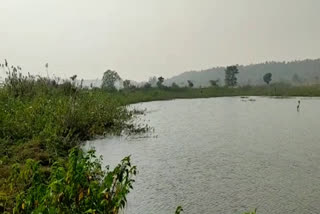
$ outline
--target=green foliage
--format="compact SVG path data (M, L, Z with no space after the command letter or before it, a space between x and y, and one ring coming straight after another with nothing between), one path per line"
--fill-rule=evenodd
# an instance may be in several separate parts
M209 81L211 86L213 87L217 87L220 80L218 79L216 80L211 80Z
M143 87L145 89L150 89L152 87L150 83L145 83Z
M126 90L131 89L129 90L133 90L137 87L135 85L131 84L131 81L130 80L127 80L123 81L123 89Z
M238 70L237 66L228 66L225 70L225 84L226 86L230 86L233 87L237 85L237 79L236 74L240 73L238 71Z
M181 214L179 213L183 212L183 208L180 206L179 205L176 209L175 214Z
M76 76L72 76L71 81L58 82L61 80L52 80L45 78L28 75L24 76L18 73L17 68L14 71L9 73L5 83L0 89L0 196L0 210L5 206L9 212L13 206L15 196L20 190L25 188L31 184L23 182L9 189L5 181L11 172L10 165L14 163L24 164L26 159L32 159L39 164L40 170L47 169L47 174L51 172L50 168L54 162L60 159L67 159L69 150L75 146L79 145L84 141L108 134L114 134L118 135L125 131L132 133L139 133L145 131L145 126L135 127L131 121L133 113L129 110L111 94L99 89L89 90L81 88L81 85L76 85Z
M272 74L270 73L266 73L263 77L264 82L268 84L268 86L271 81L272 79Z
M40 170L40 163L29 159L24 166L14 165L14 172L11 177L11 185L18 185L25 184L23 189L18 195L16 199L15 213L103 213L117 213L125 207L127 201L126 197L132 188L133 178L136 174L136 166L131 166L130 157L124 158L118 166L112 172L108 168L104 171L101 166L101 158L97 159L93 150L85 154L82 150L76 148L71 150L67 163L61 162L55 162L52 167L52 171L48 179L44 172Z
M174 82L173 82L171 86L173 88L179 88L179 85Z
M125 80L124 79L123 84L124 89L129 89L131 85L131 84L130 80Z
M190 80L187 81L188 83L189 88L192 88L194 85L192 81Z
M116 71L108 70L104 72L102 79L102 83L101 88L107 90L114 90L116 89L115 84L116 82L121 80L121 79L117 72Z
M158 79L158 80L157 84L158 88L162 88L163 86L164 79L161 75Z
M141 102L153 101L158 100L166 100L184 98L207 98L212 97L235 96L280 96L284 97L291 96L320 96L320 85L300 86L292 86L285 84L277 84L273 83L268 86L240 86L236 88L228 87L220 87L198 88L189 88L183 87L177 88L167 87L159 89L160 88L138 88L133 91L114 92L113 94L115 98L124 104L131 104Z
M20 94L18 99L9 95L8 97L2 97L0 108L2 119L0 122L0 138L15 142L22 140L25 141L37 139L46 144L47 148L64 150L73 146L73 142L79 140L87 140L97 135L103 135L106 133L120 133L126 125L126 121L130 119L131 114L115 100L108 95L98 91L94 92L84 90L78 91L65 85L63 85L56 91L50 91L48 95L42 91L31 99L30 96L24 96ZM13 94L17 94L16 89Z

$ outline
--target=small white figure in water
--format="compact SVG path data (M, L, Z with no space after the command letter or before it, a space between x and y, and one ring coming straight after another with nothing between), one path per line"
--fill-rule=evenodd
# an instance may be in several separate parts
M301 110L300 109L300 100L298 100L297 111Z

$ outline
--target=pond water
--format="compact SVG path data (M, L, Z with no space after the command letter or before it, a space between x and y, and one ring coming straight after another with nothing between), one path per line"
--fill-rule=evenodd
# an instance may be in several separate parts
M174 213L176 207L180 205L185 209L184 213L219 214L229 214L239 213L257 208L259 214L293 213L320 213L320 99L314 98L299 98L281 99L258 97L250 97L256 101L237 97L228 98L188 99L142 103L133 105L134 108L147 109L146 114L140 118L156 130L148 137L115 137L98 140L88 143L96 148L98 153L104 156L104 163L114 167L124 156L131 155L133 164L137 165L139 173L134 184L134 190L129 194L127 207L124 212L130 214L161 213L165 214ZM298 100L301 100L300 111L296 108Z

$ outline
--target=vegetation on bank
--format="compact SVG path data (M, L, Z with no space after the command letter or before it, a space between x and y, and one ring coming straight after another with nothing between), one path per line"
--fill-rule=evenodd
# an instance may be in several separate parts
M22 186L22 189L16 198L16 202L13 211L15 213L41 213L45 214L66 213L116 213L126 205L126 197L132 187L134 180L133 178L136 174L136 167L130 165L130 157L124 158L120 164L111 172L107 167L106 171L102 170L101 160L96 157L94 151L90 151L85 154L81 149L73 148L70 153L67 161L58 161L53 164L49 177L40 167L40 163L29 158L23 168L17 164L14 165L12 174L10 178L11 185Z
M143 130L147 127L135 127L132 123L133 113L109 93L101 90L86 90L75 84L76 75L69 81L52 80L45 78L30 76L23 76L19 73L17 68L13 67L13 69L9 69L9 73L5 83L0 89L0 208L0 212L11 212L13 207L19 213L29 213L30 209L41 207L41 198L45 197L46 208L50 200L47 196L49 189L54 187L50 183L55 175L55 182L61 181L57 178L64 175L71 176L74 171L70 171L72 162L68 155L72 148L80 146L83 141L99 136L114 134L118 135L125 131L137 133ZM88 167L81 170L95 182L99 189L105 187L101 183L106 178L95 164L87 161L88 156L82 156L77 164L81 167ZM72 187L73 194L81 194L85 189L81 186ZM121 169L129 168L129 159L121 164ZM108 213L110 206L117 210L119 208L109 204L107 209L100 213ZM123 201L125 194L118 195L117 189L117 200ZM123 175L112 182L122 182ZM117 176L116 168L113 172L106 172ZM126 189L132 183L126 183ZM101 174L98 179L96 172ZM62 162L68 162L64 167ZM12 177L14 171L17 177ZM82 183L83 179L77 181ZM37 185L41 183L46 186ZM64 195L68 193L59 192ZM73 202L77 204L78 200Z
M187 80L187 86L181 87L177 84L174 81L171 86L164 85L164 78L161 76L157 78L155 77L151 78L148 82L143 85L138 86L129 80L122 81L118 74L114 71L107 70L103 76L102 88L110 88L115 89L115 84L123 87L118 87L119 90L113 90L113 95L124 104L130 104L140 102L186 98L204 98L215 97L238 96L273 96L278 97L301 96L320 96L320 84L304 85L293 85L282 83L272 83L272 73L267 73L260 77L265 81L266 85L252 86L253 85L238 86L238 77L239 71L237 66L228 66L225 70L225 82L224 86L219 86L219 80L208 80L211 86L203 88L194 88L194 84L191 80ZM109 79L113 81L106 81ZM97 87L96 90L100 90Z
M297 96L310 97L314 96L315 97L320 96L320 85L298 86L293 86L282 84L272 84L264 86L254 86L232 87L219 87L197 88L174 88L170 87L156 88L142 88L126 89L115 92L114 95L121 103L126 104L130 104L134 103L161 100L179 99L198 98L222 97L235 96L267 96L284 97Z

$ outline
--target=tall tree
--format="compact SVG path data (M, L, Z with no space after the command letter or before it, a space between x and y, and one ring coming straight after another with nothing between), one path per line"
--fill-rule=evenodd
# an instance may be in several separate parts
M163 87L163 85L164 79L161 75L158 79L157 85L159 88Z
M268 84L271 82L272 78L272 74L270 73L266 73L263 77L264 82Z
M232 87L237 85L237 79L236 74L240 73L239 72L237 66L228 66L225 70L225 84L226 86L230 86Z
M125 80L124 79L123 84L124 89L129 89L131 87L131 83L130 80Z
M212 87L214 87L218 86L218 84L220 80L218 79L216 80L211 80L209 81Z
M114 90L116 89L115 84L116 82L121 80L121 79L117 72L116 71L108 70L103 74L101 89L102 88L108 90Z
M194 85L193 82L190 80L186 81L188 82L188 85L191 89Z

